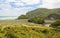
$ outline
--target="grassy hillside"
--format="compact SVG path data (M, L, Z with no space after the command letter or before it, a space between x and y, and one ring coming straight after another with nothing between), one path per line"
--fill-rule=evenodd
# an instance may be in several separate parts
M22 20L8 20L4 21L0 21L0 38L60 38L60 29L56 29L54 28L48 27L38 24L37 24L26 22Z
M59 14L60 16L60 8L52 9L40 8L35 10L34 10L27 13L26 15L30 17L29 18L37 16L41 16L45 17L51 14Z

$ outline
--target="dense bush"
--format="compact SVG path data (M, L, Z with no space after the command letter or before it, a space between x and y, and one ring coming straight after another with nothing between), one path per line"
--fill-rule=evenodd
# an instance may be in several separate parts
M22 15L17 18L19 19L27 19L29 18L25 15Z
M7 36L7 38L18 38L14 33L8 32L7 32L5 36Z
M44 21L43 17L35 17L30 19L29 18L28 22L31 22L39 24L43 24L44 22Z
M52 23L50 27L55 27L56 28L60 27L60 20L57 21L53 23Z

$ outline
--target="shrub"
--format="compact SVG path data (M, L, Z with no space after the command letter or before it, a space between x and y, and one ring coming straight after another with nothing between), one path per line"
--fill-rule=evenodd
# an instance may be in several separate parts
M17 18L19 19L27 19L29 18L25 15L22 15Z
M47 32L48 34L48 30L46 29L41 32L46 34Z
M57 21L53 23L52 23L50 27L59 28L60 26L60 20Z
M7 32L5 36L7 36L7 38L18 38L14 33L8 32Z
M29 18L28 22L31 22L39 24L43 24L44 23L44 19L41 17L35 17L30 19Z

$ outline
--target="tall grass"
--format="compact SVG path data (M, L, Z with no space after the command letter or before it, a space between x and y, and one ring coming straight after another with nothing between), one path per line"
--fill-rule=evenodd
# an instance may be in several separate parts
M42 26L38 24L31 23L18 21L6 21L4 22L0 22L0 38L60 38L60 29L51 28L51 27ZM28 26L33 26L31 27L26 27ZM34 27L34 26L38 26L39 27ZM25 25L27 26L24 26Z

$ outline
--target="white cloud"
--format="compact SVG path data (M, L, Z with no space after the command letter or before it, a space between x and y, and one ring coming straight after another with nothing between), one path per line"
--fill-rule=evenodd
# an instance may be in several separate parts
M28 11L22 9L18 9L17 8L13 9L5 9L0 11L0 16L18 16L22 14L24 14Z
M21 2L20 3L32 4L36 4L40 2L40 0L6 0L6 2L17 2L15 3L19 2L17 3Z
M22 0L24 2L28 4L35 4L40 3L40 0L24 0L26 1Z
M19 2L15 2L15 5L18 6L24 6L24 4Z
M60 8L60 0L43 0L43 5L41 5L41 7L48 8Z
M6 2L16 2L16 0L6 0Z
M18 16L22 14L24 14L29 10L31 10L37 8L42 8L40 7L47 8L60 8L60 0L7 0L4 2L5 1L0 1L0 8L4 9L2 10L0 10L0 16ZM9 4L10 2L14 2L16 6L24 6L25 4L28 5L40 4L40 1L42 1L42 5L37 6L39 5L36 6L38 7L32 6L34 7L30 6L32 7L24 7L20 8L22 7L18 8L14 8L10 5Z
M14 8L8 3L13 2L14 2L16 6L24 6L24 3L29 5L32 4L33 5L39 3L39 0L32 0L34 1L30 0L2 0L4 1L1 0L0 3L0 8L2 8L0 11L0 16L18 16L22 14L25 14L28 10L32 10L34 8L30 7L26 8L28 7L16 8Z

